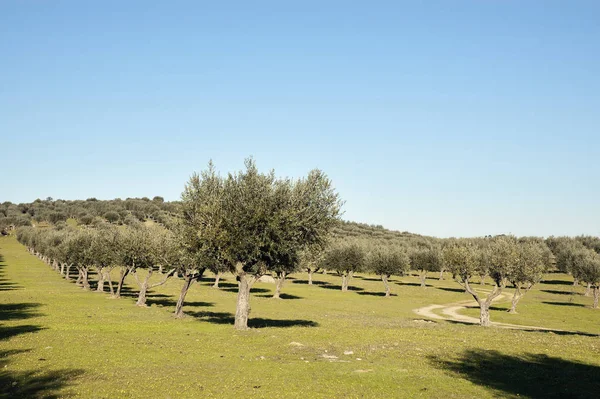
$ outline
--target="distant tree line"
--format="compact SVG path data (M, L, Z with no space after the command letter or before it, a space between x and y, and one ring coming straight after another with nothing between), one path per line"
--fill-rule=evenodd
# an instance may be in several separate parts
M37 227L19 227L17 237L23 244L67 279L71 279L71 269L77 273L76 283L84 289L91 289L90 270L95 276L95 289L119 297L127 276L133 276L138 286L137 305L144 307L148 290L164 283L173 275L184 280L174 314L181 318L188 289L209 270L215 274L215 288L223 273L233 273L239 283L234 328L246 329L250 312L250 289L261 276L269 273L276 280L275 298L280 297L287 275L307 271L309 285L314 272L333 271L341 277L341 291L348 291L352 277L357 273L372 273L381 277L386 298L392 295L389 280L392 276L402 276L412 271L418 275L423 288L427 288L426 279L434 272L441 280L447 272L476 302L480 309L480 325L490 326L490 306L508 285L514 289L510 312L515 313L520 299L552 269L572 274L576 282L587 284L587 294L594 296L593 308L597 308L600 294L600 238L590 236L549 238L502 236L462 239L442 239L386 230L381 227L340 221L342 203L328 178L320 170L313 170L305 177L297 180L276 178L274 172L260 173L250 158L242 171L221 177L211 163L201 174L194 174L186 184L180 202L166 203L161 197L106 201L91 199L84 201L38 200L31 204L2 204L3 219L20 218L25 226L35 222ZM64 224L67 218L77 220L77 226ZM487 278L493 285L481 287ZM42 221L54 227L39 225ZM140 223L152 220L159 223Z
M145 198L134 198L107 200L102 201L92 198L85 200L76 200L72 201L59 199L55 200L49 197L44 200L38 199L30 203L15 204L8 202L0 203L0 229L5 231L12 227L27 226L47 223L53 225L65 223L69 218L83 225L96 225L107 221L114 224L126 224L130 225L148 220L152 220L167 225L179 211L179 202L165 202L163 198L157 195L153 199Z

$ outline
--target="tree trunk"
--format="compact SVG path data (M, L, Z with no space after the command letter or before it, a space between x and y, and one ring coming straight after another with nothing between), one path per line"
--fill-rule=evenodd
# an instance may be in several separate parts
M86 267L82 268L82 281L83 289L86 290L90 290L90 285L88 279L88 269L89 268Z
M215 277L215 280L213 286L212 284L212 288L219 288L219 283L222 273L220 272L218 272Z
M254 276L249 276L245 274L239 276L239 284L236 310L234 328L237 330L244 330L248 329L248 320L251 308L249 303L250 297L250 290L252 285L255 280Z
M96 291L99 292L104 292L104 283L105 279L104 268L99 268L98 271L98 283Z
M573 286L577 286L579 283L579 282L578 278L574 278Z
M344 292L348 291L348 283L349 277L347 273L345 272L346 273L342 274L342 285L341 289L343 293Z
M390 297L391 294L390 289L388 282L388 280L389 276L385 275L381 275L381 278L384 284L385 288L385 297Z
M480 325L485 327L489 327L491 325L490 318L489 309L489 305L485 302L487 301L481 301L479 305L480 307Z
M66 273L65 277L67 281L70 281L71 280L70 275L70 270L72 266L72 264L68 264L67 266Z
M190 287L193 282L193 277L191 276L185 276L184 279L184 283L177 302L175 312L175 317L177 318L181 318L184 316L183 311L183 306L185 298Z
M119 281L116 292L114 295L114 298L120 298L121 294L122 286L123 288L124 281L126 277L129 273L129 269L121 269L120 272L120 276Z
M77 286L81 286L82 276L82 272L80 268L79 267L77 268L78 272L78 277L75 283Z
M308 269L308 285L312 285L313 283L312 279L313 277L313 269L311 268L312 269Z
M282 287L285 281L286 275L285 271L280 273L277 273L276 286L275 292L273 296L273 298L278 299L280 299L280 295Z
M158 272L159 274L163 274L163 266L161 265L159 265L159 269Z
M591 294L591 283L588 282L587 285L587 287L584 295L587 297L589 297Z
M483 286L485 285L485 281L486 275L484 274L482 275L480 275L480 285Z
M60 273L63 277L64 276L65 268L65 264L63 261L60 265Z
M516 314L517 313L516 309L517 303L518 303L522 296L520 288L520 286L516 284L516 288L514 294L512 298L512 302L510 310L508 312L512 314Z
M140 290L136 304L138 306L145 307L146 305L146 296L149 284L149 281L152 275L153 271L153 269L149 267L148 273L146 277L142 283L140 283L137 274L137 270L135 273L136 280L140 286Z
M596 309L598 308L598 303L600 295L600 287L597 285L595 285L593 290L594 296L593 308Z
M440 281L444 280L444 272L445 270L443 269L441 270L440 271L439 279Z
M426 279L427 271L422 270L422 271L419 272L419 276L421 281L421 286L422 288L426 288Z
M107 279L111 296L112 297L114 298L115 297L115 293L113 287L112 280L110 274L111 273L107 273Z

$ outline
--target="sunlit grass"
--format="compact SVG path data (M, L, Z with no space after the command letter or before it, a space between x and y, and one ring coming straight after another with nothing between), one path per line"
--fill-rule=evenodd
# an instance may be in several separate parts
M384 284L375 276L363 276L351 279L351 292L343 293L338 290L342 278L332 275L314 274L315 285L309 287L303 274L293 275L283 288L283 300L270 299L274 285L258 282L253 290L250 332L235 332L232 325L237 286L234 278L225 276L220 290L210 288L209 278L192 286L185 303L186 319L177 320L171 317L182 281L173 279L149 295L148 308L135 307L135 298L109 299L107 293L86 292L66 281L36 258L30 255L12 238L0 238L0 304L2 311L0 330L0 352L3 356L1 384L2 397L11 397L37 381L39 392L57 393L61 396L108 398L251 397L324 397L328 398L377 397L491 397L507 394L443 367L443 360L458 357L470 350L494 350L507 356L518 356L527 353L557 356L564 360L600 366L600 345L597 337L508 330L444 322L425 322L412 309L431 304L443 304L470 299L453 280L428 279L428 289L419 288L417 277L393 278L392 298L383 298ZM540 284L520 302L517 316L500 310L492 312L492 320L600 334L600 313L586 307L543 303L569 301L569 295L542 291L570 291L567 275L551 275L552 284ZM578 304L590 304L592 299L577 295L571 299ZM127 285L135 296L136 283L130 278ZM597 392L598 387L588 387L586 392Z

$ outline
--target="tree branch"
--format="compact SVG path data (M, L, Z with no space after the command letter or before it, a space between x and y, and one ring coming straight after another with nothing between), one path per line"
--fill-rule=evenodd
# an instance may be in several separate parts
M166 275L163 280L157 283L150 285L149 288L153 288L159 286L160 286L166 283L168 279L169 278L175 273L176 269L171 269Z

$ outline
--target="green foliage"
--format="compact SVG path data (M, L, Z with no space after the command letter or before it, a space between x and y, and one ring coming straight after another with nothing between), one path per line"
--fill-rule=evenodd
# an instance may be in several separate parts
M322 267L326 269L332 269L341 274L348 273L355 273L364 270L366 266L366 255L364 250L356 243L338 243L328 250L324 257Z
M380 247L370 253L368 257L368 270L374 274L388 276L401 276L408 272L410 268L410 261L408 255L402 250L394 248Z
M205 257L215 259L221 265L235 271L236 266L240 265L244 273L262 274L268 271L285 270L289 272L298 269L300 251L312 245L324 245L329 232L337 221L341 203L330 182L323 173L317 170L310 172L306 178L295 181L288 179L277 179L273 173L261 174L252 160L248 159L245 163L246 170L220 178L212 164L200 174L193 175L182 194L182 231L189 237L195 235L201 238L197 248Z
M432 272L441 271L444 266L444 261L442 251L436 246L431 245L431 246L412 249L410 253L410 264L413 269L428 272Z
M118 212L114 211L107 211L103 216L108 222L112 223L116 223L120 220L120 216Z

